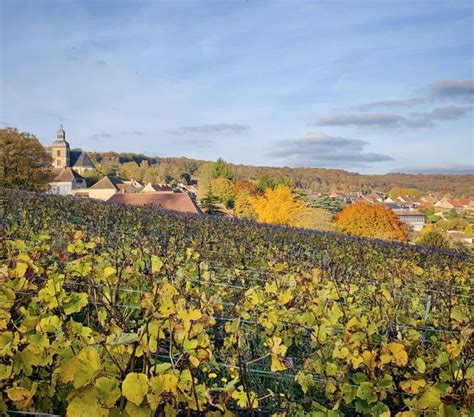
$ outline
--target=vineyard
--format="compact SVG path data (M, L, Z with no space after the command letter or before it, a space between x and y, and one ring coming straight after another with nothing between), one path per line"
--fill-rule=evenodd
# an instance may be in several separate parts
M252 416L468 416L472 410L474 393L473 282L474 259L467 253L437 250L333 234L114 205L78 199L0 190L2 224L0 236L0 414L21 415L21 411L71 417Z

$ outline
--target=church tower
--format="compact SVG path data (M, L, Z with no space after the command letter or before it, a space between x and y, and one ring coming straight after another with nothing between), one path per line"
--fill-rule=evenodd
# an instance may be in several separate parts
M65 138L65 132L61 123L59 130L57 132L57 138L53 143L51 147L52 164L54 168L64 168L70 166L70 148L69 144Z

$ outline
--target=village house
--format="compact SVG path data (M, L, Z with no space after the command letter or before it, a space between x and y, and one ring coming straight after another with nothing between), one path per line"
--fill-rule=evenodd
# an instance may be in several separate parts
M395 202L399 203L412 207L416 207L420 205L420 201L414 197L410 196L398 196Z
M70 167L53 169L53 181L49 183L50 189L50 193L60 195L67 195L71 194L76 190L84 189L87 185L85 179Z
M438 200L437 198L431 195L427 195L429 196L424 196L420 197L420 203L423 205L431 206L435 204Z
M421 231L426 223L426 216L422 213L418 211L414 210L410 210L406 211L402 210L403 211L394 211L401 223L403 223L411 227L415 231Z
M199 214L201 211L188 193L158 193L150 193L122 194L118 193L113 195L107 201L108 203L121 204L125 204L137 206L144 206L187 213Z
M81 190L75 193L75 197L90 198L97 199L105 201L109 199L113 195L120 192L119 186L123 186L123 182L120 178L105 176L90 187L84 190Z
M444 197L434 204L435 208L436 208L443 212L448 211L453 209L459 212L462 212L467 210L470 211L473 203L469 198L465 198L453 199Z

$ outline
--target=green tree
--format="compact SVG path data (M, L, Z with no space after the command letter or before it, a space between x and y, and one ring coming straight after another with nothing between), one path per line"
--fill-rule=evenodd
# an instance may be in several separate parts
M183 184L187 185L191 184L192 179L190 174L187 172L185 172L180 175L181 182L182 180Z
M201 201L201 206L203 210L206 214L213 215L218 215L222 214L222 213L218 206L217 207L218 201L218 197L213 194L212 188L209 188L205 196Z
M313 208L317 208L326 210L334 214L340 212L346 205L346 204L335 199L326 196L322 196L314 199L308 199L308 205Z
M0 186L27 190L42 191L48 188L48 182L51 178L51 158L49 154L34 135L24 132L20 132L14 128L0 129Z
M212 177L215 178L224 178L233 181L235 180L235 175L232 169L228 163L221 158L220 158L214 163L212 171Z
M268 189L273 189L276 185L274 180L273 180L266 171L259 176L257 186L260 192L264 193L263 192Z

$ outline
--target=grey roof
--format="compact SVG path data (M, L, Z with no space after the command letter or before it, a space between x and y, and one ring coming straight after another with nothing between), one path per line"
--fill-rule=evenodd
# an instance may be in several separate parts
M93 169L94 165L91 160L87 153L82 151L71 151L70 154L70 165L73 167L78 167L89 168Z
M61 168L53 169L52 173L53 171L54 178L52 182L71 182L75 179L83 179L83 177L71 168L69 167L65 167L67 168Z
M395 209L400 210L402 209L402 206L398 204L394 203L385 203L384 206L393 210Z

